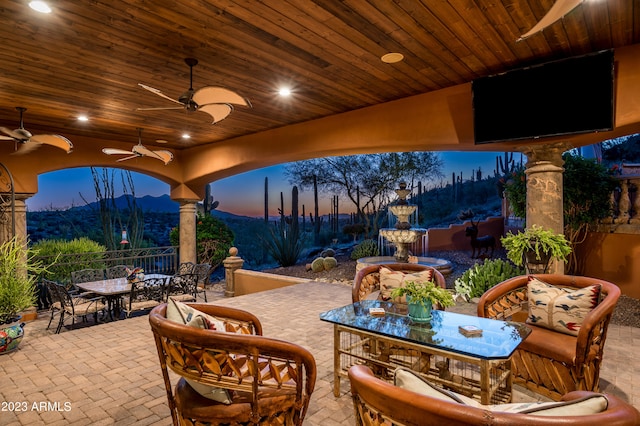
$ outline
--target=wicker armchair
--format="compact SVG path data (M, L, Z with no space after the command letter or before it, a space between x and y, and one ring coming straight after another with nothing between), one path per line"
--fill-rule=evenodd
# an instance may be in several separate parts
M356 425L383 426L399 425L408 426L430 426L497 425L512 426L516 425L539 426L547 425L580 426L590 425L603 426L631 426L640 424L640 413L631 405L612 395L605 395L609 403L605 411L595 414L568 416L537 416L532 414L512 413L497 410L493 411L443 400L404 389L376 377L368 367L361 365L351 366L348 372L355 411ZM570 401L593 395L593 392L575 391L562 397L562 401Z
M352 299L353 303L369 298L376 292L380 291L380 276L379 269L383 266L392 270L410 273L431 270L434 281L442 288L446 288L446 282L444 277L441 272L434 268L426 265L407 263L393 263L389 264L380 264L367 266L358 271L355 277L352 289Z
M163 304L150 311L149 320L155 339L169 404L174 424L249 425L302 425L316 381L316 364L311 352L295 344L261 336L262 328L258 319L248 312L232 308L205 304L190 304L196 309L223 321L226 332L194 328L166 319L167 304ZM201 396L188 384L186 380L230 390L231 403L227 405ZM177 374L179 378L174 389L169 370Z
M531 275L551 285L568 288L581 288L596 284L601 284L601 301L585 318L576 337L529 324L532 332L519 346L512 358L512 371L514 382L520 384L537 393L559 400L566 393L576 390L598 391L600 368L607 331L611 316L620 295L619 287L609 282L589 277L547 274L549 275ZM525 321L528 307L527 292L527 283L530 276L518 276L505 281L488 290L480 299L477 309L478 316L504 320Z

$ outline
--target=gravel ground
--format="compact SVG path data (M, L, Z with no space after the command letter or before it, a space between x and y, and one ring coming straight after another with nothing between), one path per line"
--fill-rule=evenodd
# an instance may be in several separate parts
M306 264L312 260L311 258L291 267L282 267L262 271L283 275L293 276L327 282L340 282L351 286L355 273L356 262L349 258L349 249L344 250L338 250L335 257L338 261L338 266L332 270L315 273L307 269ZM622 295L619 300L612 317L612 324L636 327L640 328L640 300ZM429 257L444 258L452 263L452 273L446 277L447 288L454 288L453 282L478 260L470 258L470 252L458 251L429 252ZM496 251L493 258L506 258L504 251Z

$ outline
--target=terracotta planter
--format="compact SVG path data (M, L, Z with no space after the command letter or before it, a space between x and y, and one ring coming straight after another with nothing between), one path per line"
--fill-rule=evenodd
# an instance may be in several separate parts
M17 349L24 335L23 326L24 328L25 323L21 321L21 317L17 317L14 322L0 325L0 355L5 354Z

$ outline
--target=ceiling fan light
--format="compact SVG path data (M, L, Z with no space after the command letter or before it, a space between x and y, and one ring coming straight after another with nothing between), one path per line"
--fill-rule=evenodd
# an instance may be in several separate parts
M38 0L34 0L29 3L29 7L34 10L41 13L51 13L52 10L46 2Z

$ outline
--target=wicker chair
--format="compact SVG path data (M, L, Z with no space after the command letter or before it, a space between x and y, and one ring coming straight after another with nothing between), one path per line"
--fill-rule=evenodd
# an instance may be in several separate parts
M351 366L348 372L355 411L356 425L380 426L384 425L427 426L499 425L510 426L518 425L537 426L551 425L576 426L592 425L601 426L631 426L640 424L640 412L631 405L612 395L606 395L608 402L606 410L596 414L569 416L538 416L530 414L493 411L443 400L404 389L376 377L368 367L361 365ZM562 397L562 401L570 401L593 395L593 392L575 391Z
M609 282L588 277L549 274L547 275L531 275L542 281L555 286L578 289L595 284L601 284L601 302L585 317L577 337L529 324L532 332L519 346L512 358L512 371L514 382L520 384L537 393L559 400L566 393L576 390L598 391L600 368L607 331L611 316L620 295L619 287ZM518 276L505 281L488 290L480 299L477 309L478 316L503 320L525 321L528 307L527 294L527 283L530 276Z
M390 264L380 264L367 266L358 271L355 277L352 289L352 299L353 303L369 298L376 292L380 290L380 276L379 269L383 266L392 270L410 273L431 270L434 281L442 288L446 288L446 282L444 276L436 269L426 265L407 263L392 263Z
M310 398L315 386L316 374L315 360L310 352L295 344L262 336L262 328L258 319L248 312L232 308L205 304L190 304L194 308L223 321L227 332L199 329L168 320L166 316L167 305L163 304L150 311L149 320L155 339L169 404L174 424L249 425L301 425L306 414ZM188 384L187 380L232 391L231 403L227 405L203 397ZM169 370L178 375L177 384L172 383Z

